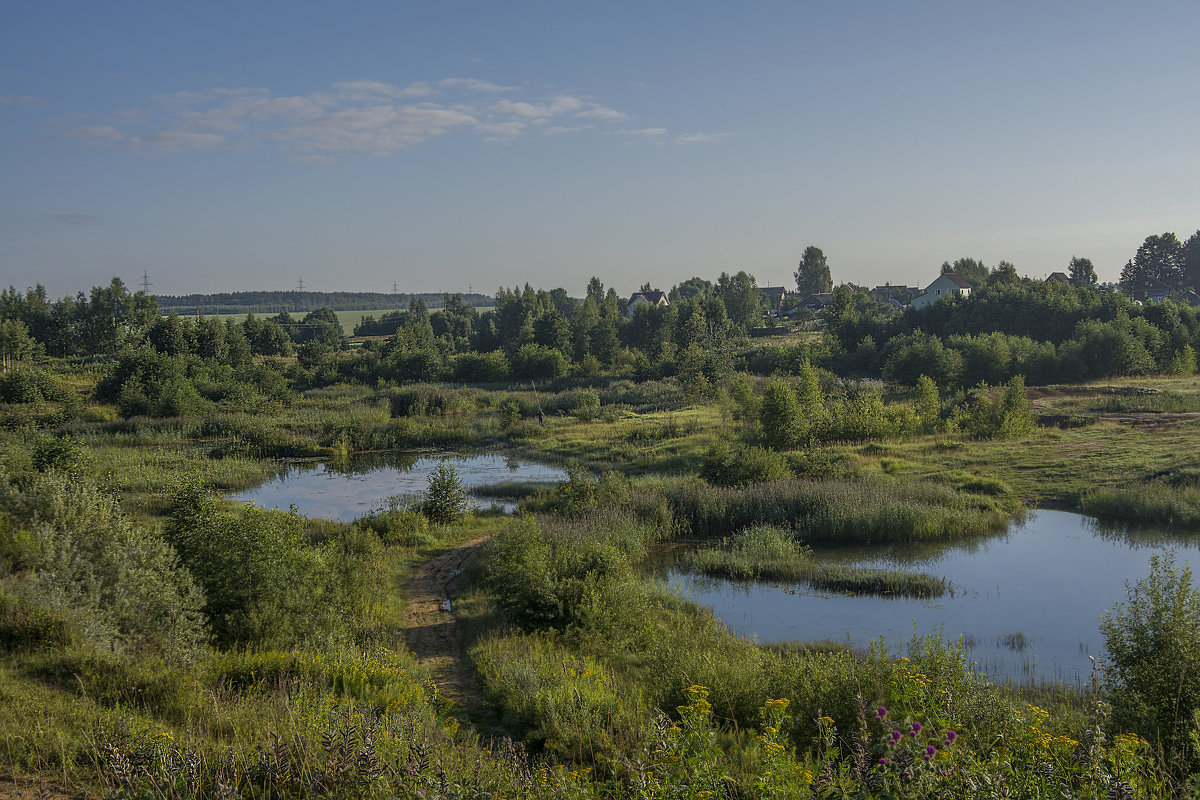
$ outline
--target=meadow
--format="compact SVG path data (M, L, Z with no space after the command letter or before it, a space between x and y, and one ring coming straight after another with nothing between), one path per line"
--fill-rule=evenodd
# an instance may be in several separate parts
M937 598L949 589L936 575L837 566L812 557L814 547L952 543L993 534L1030 507L1076 508L1108 520L1196 527L1200 384L1194 376L1117 377L1027 388L1021 379L970 388L837 376L802 359L786 370L723 372L711 363L654 376L631 354L596 372L589 361L558 376L449 381L448 373L489 364L451 355L439 379L398 381L358 370L411 358L397 340L327 358L310 344L294 356L250 354L238 365L139 346L110 356L52 357L0 380L0 780L25 790L113 797L716 797L1177 796L1200 781L1196 748L1200 689L1168 659L1140 638L1138 595L1112 621L1108 667L1086 691L1056 684L998 685L975 670L964 644L928 634L858 649L823 641L767 646L733 635L710 611L671 594L648 567L666 545L689 543L683 569L746 581L773 581L853 594ZM568 479L552 485L500 481L479 493L519 501L515 517L466 510L454 475L442 473L423 499L341 523L231 503L223 495L258 484L298 461L344 462L374 451L496 450L564 466ZM1141 587L1172 608L1170 658L1200 647L1200 606L1184 570L1165 558ZM787 347L819 347L819 335L806 330ZM780 358L754 349L744 363Z

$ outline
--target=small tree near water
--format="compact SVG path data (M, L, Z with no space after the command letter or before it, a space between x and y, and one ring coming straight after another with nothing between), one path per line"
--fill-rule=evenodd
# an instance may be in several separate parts
M467 496L461 480L456 471L447 461L441 461L429 477L426 499L422 507L423 512L430 521L436 524L449 524L461 520L467 510Z
M1105 614L1101 622L1107 654L1107 688L1118 727L1136 732L1156 747L1160 747L1169 767L1181 773L1191 768L1196 757L1194 743L1189 741L1196 713L1200 708L1200 593L1192 585L1192 573L1189 567L1176 568L1174 551L1151 557L1149 576L1131 585L1127 582L1128 600Z

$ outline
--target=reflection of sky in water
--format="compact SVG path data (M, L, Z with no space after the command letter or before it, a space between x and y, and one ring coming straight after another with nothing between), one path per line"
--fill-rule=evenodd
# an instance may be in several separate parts
M1104 612L1126 599L1125 579L1137 580L1147 575L1149 558L1169 546L1177 549L1177 562L1200 562L1200 539L1160 530L1143 534L1101 527L1085 516L1061 511L1035 511L1004 534L940 548L891 546L883 550L844 548L816 551L818 556L843 563L927 572L950 580L954 593L932 600L827 594L800 587L742 584L670 572L669 582L677 592L711 608L737 635L756 636L763 642L830 639L865 646L881 635L889 645L914 635L942 631L948 641L963 635L971 646L969 658L990 674L1019 681L1029 678L1059 680L1071 683L1089 678L1091 666L1088 656L1104 654L1099 621ZM1001 637L1022 632L1029 642L1021 653L998 644Z
M344 521L350 521L387 505L390 498L413 499L421 497L427 490L429 476L441 461L447 461L456 471L465 488L514 481L558 482L566 478L565 472L557 467L517 460L502 454L467 455L445 454L424 455L410 454L391 454L385 460L361 461L338 467L325 463L296 465L286 473L254 489L230 496L233 500L252 503L260 507L287 510L292 504L303 516ZM500 499L471 497L472 502L483 507L494 504L512 508Z

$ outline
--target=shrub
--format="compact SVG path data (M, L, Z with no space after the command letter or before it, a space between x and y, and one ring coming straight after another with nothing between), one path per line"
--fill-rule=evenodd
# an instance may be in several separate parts
M738 486L759 482L781 480L790 476L789 468L782 455L759 447L731 447L721 439L712 443L703 455L699 474L711 483L727 486Z
M25 635L36 635L28 626L60 626L52 617L70 621L70 627L77 628L85 642L114 650L151 650L182 658L192 655L203 634L202 599L190 575L180 567L175 553L161 538L130 523L115 502L91 485L54 471L33 476L21 492L0 479L0 539L12 539L0 552L12 552L18 534L28 540L21 574L12 585L26 622L20 625ZM49 630L52 639L61 635Z
M1193 725L1193 714L1200 711L1200 613L1200 592L1192 586L1192 571L1186 566L1177 569L1173 549L1150 558L1150 575L1132 585L1127 582L1128 600L1105 614L1101 622L1107 656L1106 684L1113 707L1115 721L1163 748L1169 766L1181 771L1191 766L1196 744L1187 737Z
M467 510L467 496L462 483L453 467L444 460L439 463L430 476L425 500L422 505L422 511L429 520L436 524L451 524L460 520Z
M185 486L175 494L165 535L205 593L204 608L217 643L223 646L259 643L293 644L317 633L335 630L339 623L324 612L330 599L328 567L316 551L305 546L303 519L296 514L260 510L246 505L236 513L221 510L212 494L196 486Z

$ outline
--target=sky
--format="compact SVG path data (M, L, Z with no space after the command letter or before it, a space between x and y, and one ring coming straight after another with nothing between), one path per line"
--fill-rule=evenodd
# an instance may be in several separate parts
M99 3L19 0L6 5L0 25L0 286L43 286L56 298L119 278L159 294L297 288L321 291L484 292L527 283L581 295L591 275L627 294L646 282L664 290L692 276L746 270L764 285L793 285L795 265L809 244L823 249L836 283L928 285L944 261L970 256L1038 278L1065 267L1074 254L1092 259L1102 280L1114 280L1146 236L1171 231L1184 240L1200 227L1200 3L1187 2L856 2L456 2L171 1Z

